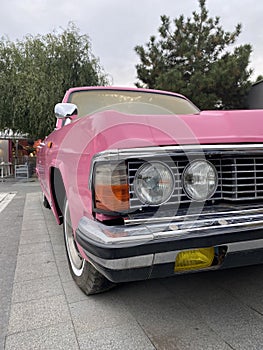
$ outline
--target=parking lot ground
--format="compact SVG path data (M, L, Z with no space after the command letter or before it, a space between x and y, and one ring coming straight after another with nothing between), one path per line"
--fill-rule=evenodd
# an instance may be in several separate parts
M192 274L171 278L129 283L121 285L107 293L88 297L80 291L73 281L68 269L64 245L62 227L57 225L51 211L42 206L40 189L36 181L31 182L9 183L0 184L0 193L14 193L15 195L0 213L1 226L0 261L1 265L0 280L1 284L0 293L0 349L13 350L47 349L114 350L154 349L197 350L263 350L263 265L221 271Z

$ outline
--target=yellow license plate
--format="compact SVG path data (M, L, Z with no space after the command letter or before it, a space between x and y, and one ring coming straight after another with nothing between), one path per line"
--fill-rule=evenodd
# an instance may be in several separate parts
M214 247L211 247L207 248L203 248L187 250L179 252L176 257L175 266L174 271L177 272L191 270L196 270L206 268L211 266L213 262L215 254L215 252Z

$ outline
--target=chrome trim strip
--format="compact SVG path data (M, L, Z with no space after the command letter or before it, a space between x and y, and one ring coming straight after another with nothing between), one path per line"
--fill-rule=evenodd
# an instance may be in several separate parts
M159 146L147 147L136 148L126 149L115 149L103 151L94 156L94 160L109 160L109 158L113 160L119 160L123 157L133 156L136 154L140 154L140 156L146 154L150 153L151 154L155 152L159 153L163 153L169 151L173 151L171 152L177 151L182 152L186 151L219 150L231 150L233 153L237 150L247 151L256 150L261 150L263 153L263 144L251 144L244 144L207 144L209 145L203 144L181 145L174 146L170 146L158 147Z
M198 234L198 236L204 236L206 233L206 231L211 230L211 227L204 227L200 226L202 227L190 227L187 229L170 231L166 232L157 233L153 233L154 239L163 238L173 238L175 234L179 236L176 237L181 238L183 234L184 235L191 233L191 237L194 236L193 233ZM220 230L224 228L228 230L232 228L237 229L243 230L242 231L250 229L255 229L262 228L263 226L263 220L259 220L261 221L234 223L235 224L224 225L220 225L212 226L212 230L220 229ZM210 233L206 235L211 237L214 233ZM230 232L234 232L237 230L233 230Z
M168 263L175 262L177 256L179 252L180 251L170 251L172 252L156 253L154 257L153 265L163 264Z
M141 256L137 256L125 258L115 259L104 259L96 256L89 252L84 251L87 255L93 262L98 264L106 268L114 270L119 270L144 267L149 267L153 265L154 258L154 254L145 255Z
M228 248L227 253L237 252L242 251L250 250L263 248L263 239L258 239L260 240L255 240L242 242L238 242L227 244Z
M228 216L223 218L226 219L231 219L229 220L236 218L242 219L244 217L249 217L248 214L253 215L263 215L263 208L255 208L253 209L246 209L236 210L217 212L204 212L193 214L179 215L175 216L155 217L139 219L124 219L124 221L127 226L130 225L137 225L141 224L141 225L145 224L166 222L167 223L176 222L180 220L184 220L186 223L188 219L193 218L199 218L203 216L214 216L211 220L215 221L219 219L218 216ZM242 216L238 217L237 214L242 214ZM228 215L235 215L229 217ZM197 220L194 221L197 222Z
M172 221L170 222L170 226L175 225L180 225L190 227L194 227L195 224L199 228L204 226L200 224L208 224L210 228L212 224L216 222L221 226L225 226L228 227L231 225L227 223L229 222L243 220L261 219L262 222L263 220L263 216L259 214L260 215L256 215L256 214L252 216L248 215L240 217L237 216L229 217L224 218L225 222L226 223L221 224L220 221L221 219L217 220L219 219L216 217L212 219L207 219L188 221L189 220L177 221ZM246 225L246 221L242 223Z
M214 151L227 151L231 150L231 153L235 153L237 151L248 152L261 150L263 154L263 144L254 143L252 144L247 143L245 144L210 144L206 145L200 144L186 145L168 146L160 147L156 146L150 147L145 147L126 149L118 149L106 150L101 152L94 155L91 162L89 181L89 189L91 189L92 179L94 168L95 163L99 161L119 161L124 159L128 159L132 157L136 157L138 155L141 157L150 157L163 154L167 154L167 152L178 152L178 154L188 152L188 156L193 152Z

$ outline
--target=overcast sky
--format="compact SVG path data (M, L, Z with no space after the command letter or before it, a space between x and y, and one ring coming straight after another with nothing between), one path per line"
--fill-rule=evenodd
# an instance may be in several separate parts
M112 78L114 85L120 85L133 86L136 79L135 64L140 61L134 51L135 46L145 44L151 35L155 35L160 25L160 16L164 14L174 18L180 15L191 16L193 10L198 10L198 0L61 0L0 0L1 4L0 9L1 18L0 23L0 35L6 35L12 40L21 39L28 34L45 34L61 27L65 29L70 21L74 22L82 34L88 34L92 43L92 52L99 60L104 69ZM207 6L210 16L220 16L224 30L233 31L237 23L241 23L243 28L237 44L251 43L253 50L250 67L254 69L253 78L263 73L263 32L262 27L263 1L255 0L207 0Z

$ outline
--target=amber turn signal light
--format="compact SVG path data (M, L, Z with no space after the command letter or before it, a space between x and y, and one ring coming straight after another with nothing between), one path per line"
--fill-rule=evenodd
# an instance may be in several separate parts
M127 180L126 168L125 164L121 163L122 164L97 164L95 171L94 183L95 197L95 208L104 211L121 212L129 210L129 186Z

